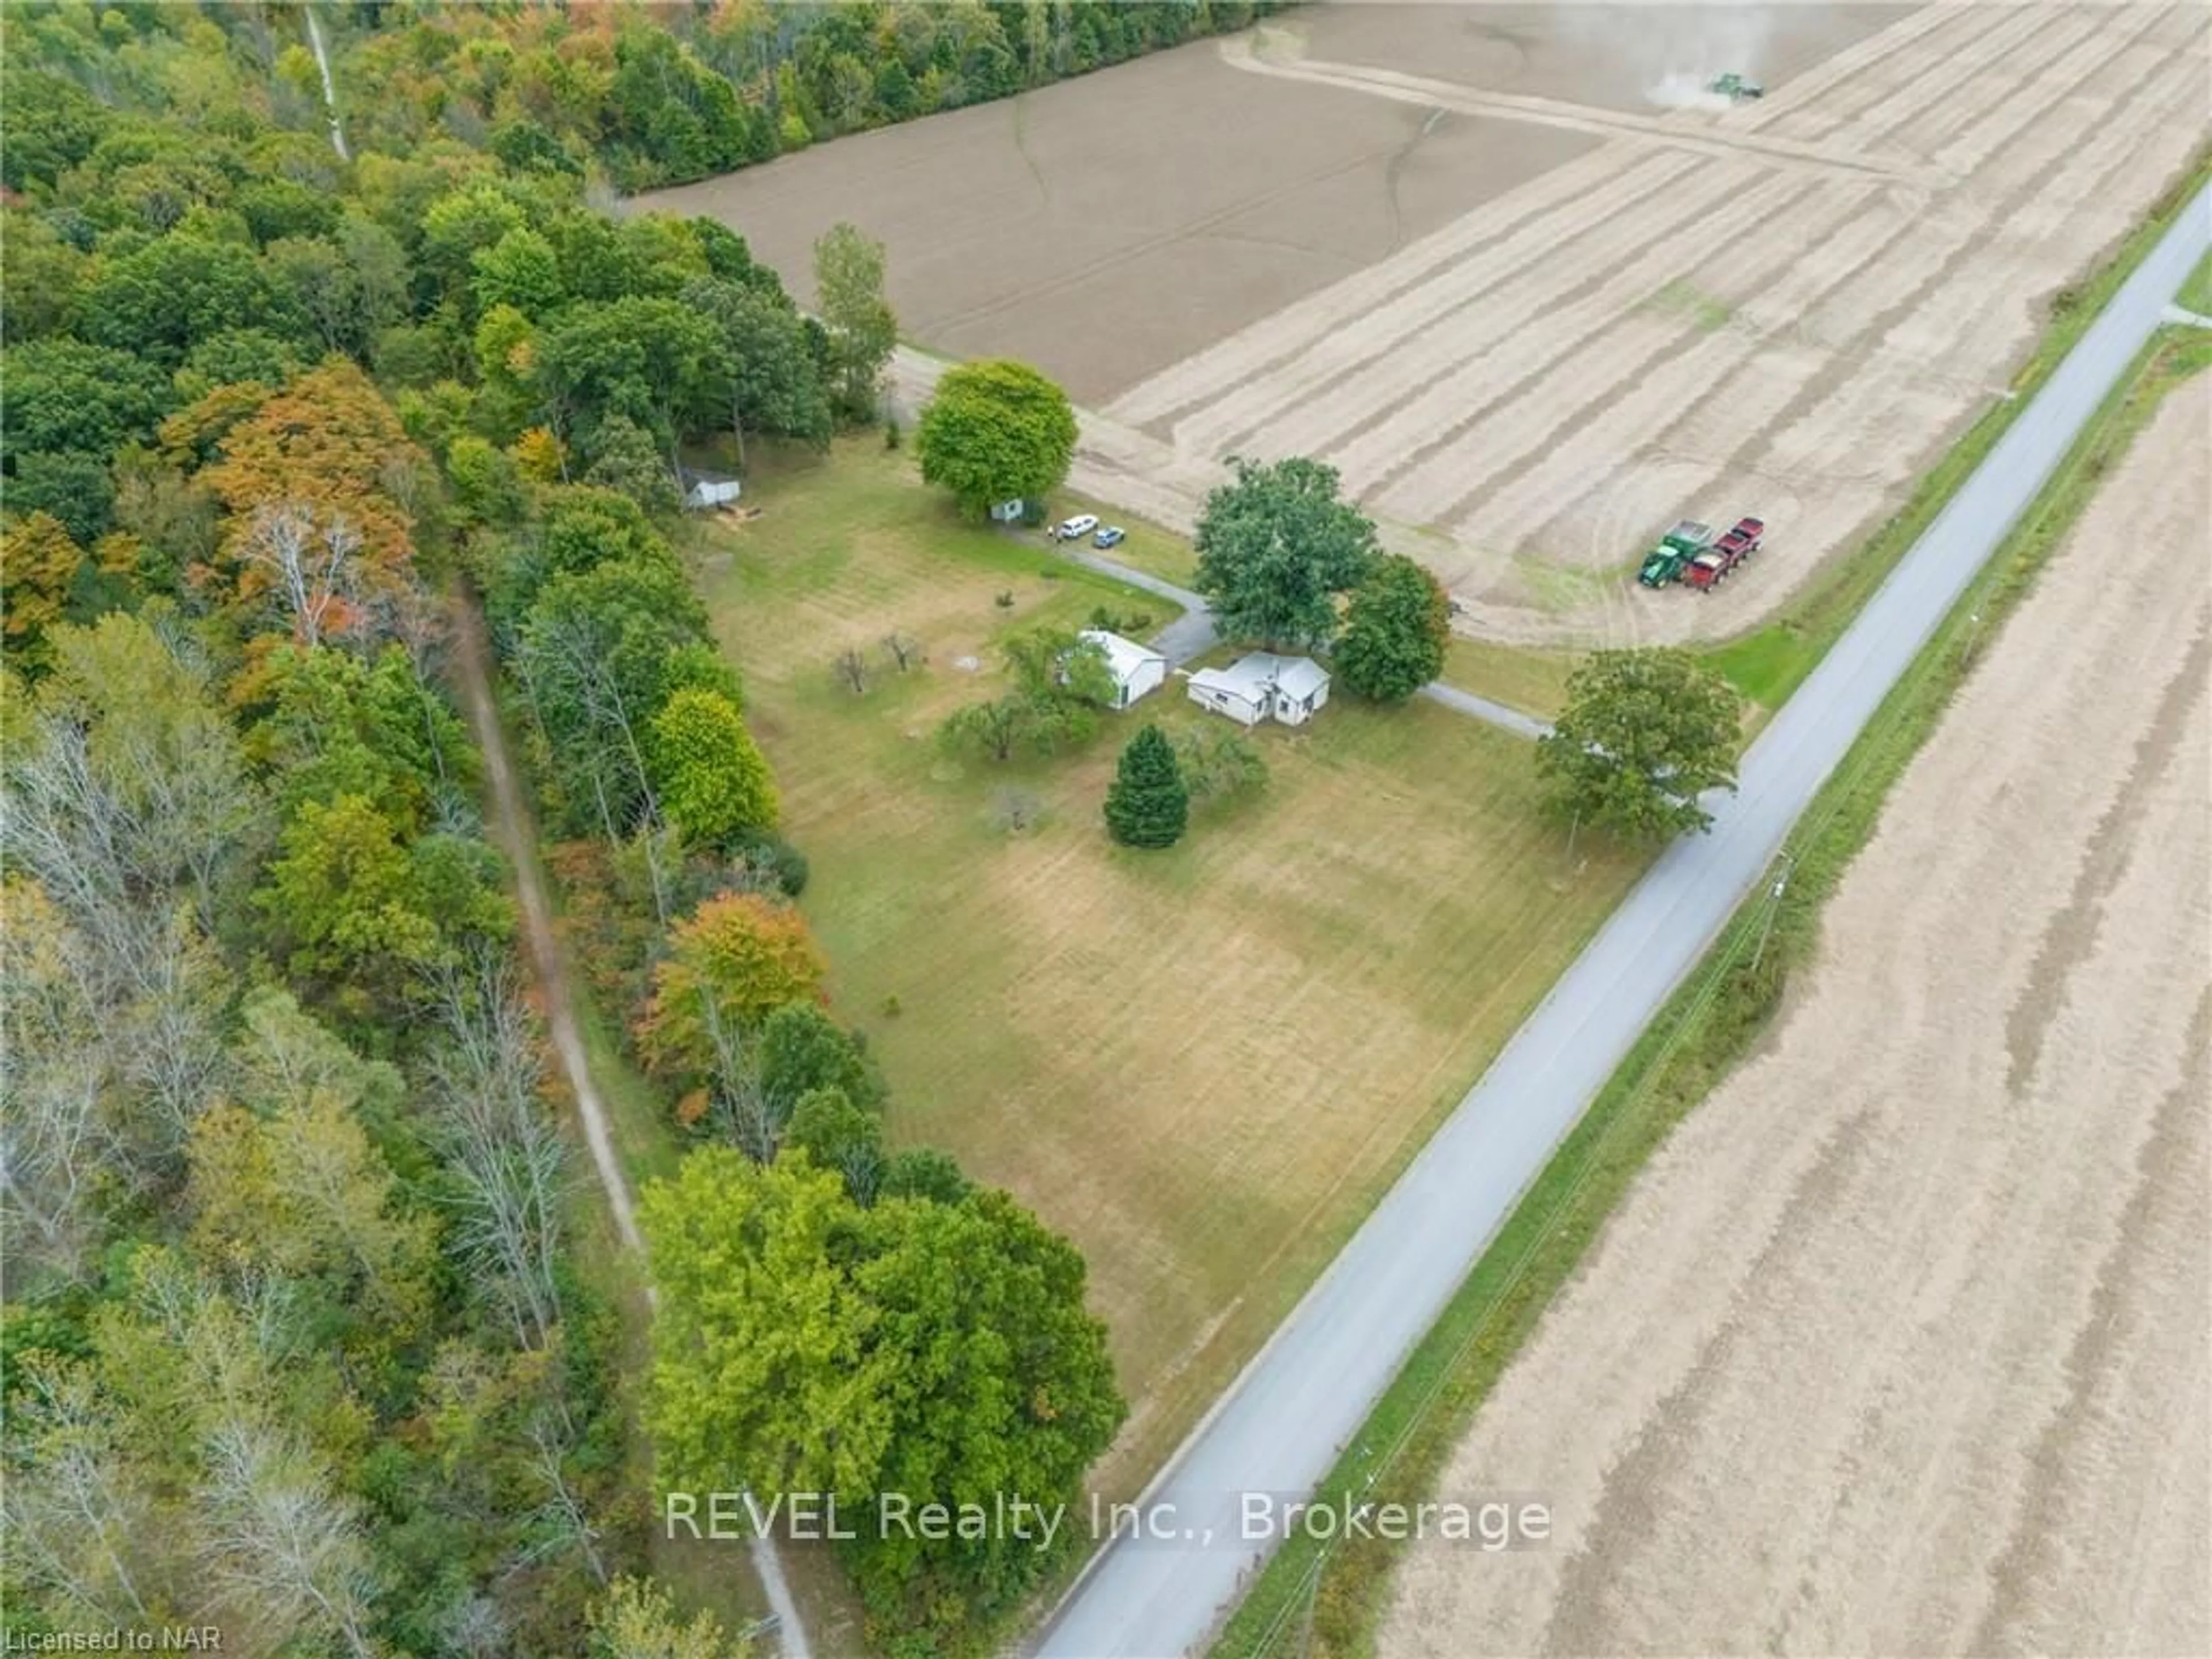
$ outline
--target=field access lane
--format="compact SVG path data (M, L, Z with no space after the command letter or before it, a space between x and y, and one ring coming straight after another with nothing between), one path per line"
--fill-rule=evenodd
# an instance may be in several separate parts
M1239 1537L1240 1494L1304 1495L1321 1480L1563 1136L1745 894L1765 875L1797 817L2131 361L2212 238L2212 188L2199 194L1746 757L1739 795L1717 802L1713 833L1672 847L1547 998L1320 1279L1146 1493L1148 1506L1174 1505L1176 1540L1121 1539L1094 1558L1036 1644L1042 1659L1167 1659L1201 1644L1267 1553Z

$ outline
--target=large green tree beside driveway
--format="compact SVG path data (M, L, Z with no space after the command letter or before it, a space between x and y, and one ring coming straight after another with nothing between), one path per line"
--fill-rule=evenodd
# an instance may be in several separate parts
M1449 600L1434 577L1414 559L1395 555L1382 558L1353 594L1334 658L1338 673L1352 690L1370 699L1387 703L1402 702L1441 673L1449 635Z
M1337 632L1336 598L1364 580L1378 556L1374 525L1340 497L1335 469L1311 459L1294 458L1269 465L1234 459L1235 480L1210 495L1197 526L1195 588L1212 605L1221 632L1229 638L1262 641L1272 647L1304 648L1332 639Z
M1661 841L1709 827L1711 819L1697 799L1711 788L1735 789L1740 704L1728 683L1676 648L1597 652L1568 682L1569 707L1536 747L1536 766L1546 784L1548 805L1561 818L1641 841Z
M963 513L979 519L995 502L1042 499L1066 481L1078 436L1073 410L1061 389L1030 366L1010 360L983 360L947 370L917 427L916 444L925 482L951 490Z

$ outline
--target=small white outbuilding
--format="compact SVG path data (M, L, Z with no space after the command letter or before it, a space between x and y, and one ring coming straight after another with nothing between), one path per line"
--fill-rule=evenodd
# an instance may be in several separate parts
M694 510L707 510L735 502L740 498L742 486L740 481L733 478L714 478L692 474L684 498L685 507Z
M1249 727L1270 719L1291 726L1304 726L1328 701L1330 676L1310 658L1279 656L1270 653L1251 653L1224 669L1200 671L1188 678L1188 694L1192 701Z
M1163 654L1111 632L1097 629L1083 630L1079 639L1101 647L1116 686L1115 709L1125 709L1163 684L1168 672L1168 660Z

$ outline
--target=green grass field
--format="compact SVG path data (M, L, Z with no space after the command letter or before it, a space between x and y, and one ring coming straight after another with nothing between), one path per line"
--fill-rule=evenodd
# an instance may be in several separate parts
M2212 255L2208 255L2197 265L2179 295L2178 302L2185 308L2203 315L2212 316Z
M779 775L790 834L813 861L805 905L830 959L836 1008L869 1033L894 1086L893 1138L946 1146L982 1178L1007 1186L1083 1245L1135 1417L1100 1486L1125 1493L1182 1437L1619 899L1643 860L1583 841L1571 870L1559 832L1539 821L1527 745L1425 703L1388 712L1339 702L1301 733L1266 727L1255 737L1273 771L1261 793L1200 818L1182 846L1160 854L1114 848L1098 817L1120 742L1141 717L1173 727L1206 720L1171 683L1078 755L998 764L948 755L933 736L945 712L991 690L991 645L1008 629L1138 604L1109 585L1056 567L1042 544L963 525L914 479L908 459L856 439L826 459L756 471L753 520L702 528L700 588L747 685L748 714ZM837 652L897 629L926 643L929 664L905 676L885 668L857 696L832 672ZM1010 834L998 821L1012 793L1044 815L1040 827Z

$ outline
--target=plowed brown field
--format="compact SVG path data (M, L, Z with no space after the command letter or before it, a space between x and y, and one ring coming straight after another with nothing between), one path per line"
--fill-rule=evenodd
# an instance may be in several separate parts
M1557 1519L1552 1547L1498 1556L1425 1543L1408 1557L1379 1651L1394 1656L1778 1652L2198 1654L2212 1651L2212 375L2173 392L1894 791L1880 830L1829 906L1821 960L1771 1044L1676 1132L1495 1392L1442 1479L1442 1492L1542 1493Z

